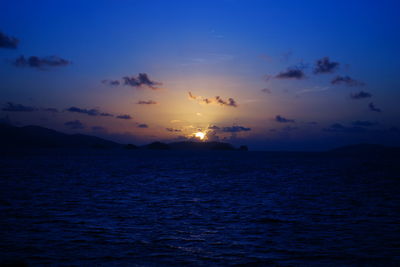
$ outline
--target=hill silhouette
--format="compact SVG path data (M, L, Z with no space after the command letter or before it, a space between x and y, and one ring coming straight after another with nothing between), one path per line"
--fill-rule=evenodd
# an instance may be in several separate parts
M30 126L18 127L7 124L0 124L0 147L5 148L11 148L16 147L20 148L31 147L78 147L82 148L86 147L101 148L111 148L121 146L118 143L93 136L81 134L67 134L39 126Z

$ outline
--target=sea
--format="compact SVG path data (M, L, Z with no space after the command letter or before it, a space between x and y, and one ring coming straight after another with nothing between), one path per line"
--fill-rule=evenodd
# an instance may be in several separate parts
M46 149L0 153L0 265L7 266L252 266L400 266L400 159L370 155L348 156L325 153L263 152L247 151L186 151Z

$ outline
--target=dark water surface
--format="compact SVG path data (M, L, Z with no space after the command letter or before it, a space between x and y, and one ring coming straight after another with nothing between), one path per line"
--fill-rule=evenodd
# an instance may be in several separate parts
M174 265L209 266L244 265L277 266L400 266L400 161L395 159L352 158L317 154L303 154L246 152L113 151L59 151L55 150L0 156L0 262L23 262L29 265L84 266L165 266Z

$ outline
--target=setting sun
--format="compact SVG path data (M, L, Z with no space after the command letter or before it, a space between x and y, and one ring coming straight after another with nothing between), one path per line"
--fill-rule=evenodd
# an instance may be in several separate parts
M205 133L201 132L197 132L196 134L195 132L195 137L199 138L200 140L204 140L205 136L206 136Z

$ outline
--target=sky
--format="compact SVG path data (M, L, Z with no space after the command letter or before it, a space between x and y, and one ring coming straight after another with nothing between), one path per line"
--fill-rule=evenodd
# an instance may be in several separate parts
M0 1L0 121L18 126L37 125L68 133L89 134L124 143L145 144L157 140L167 142L187 140L199 140L194 133L201 132L205 134L205 140L229 142L235 145L246 145L253 150L322 150L355 143L376 143L388 145L400 145L400 83L399 79L400 61L400 21L398 17L400 1L296 1L218 0L156 1L152 0L134 1L31 1Z

